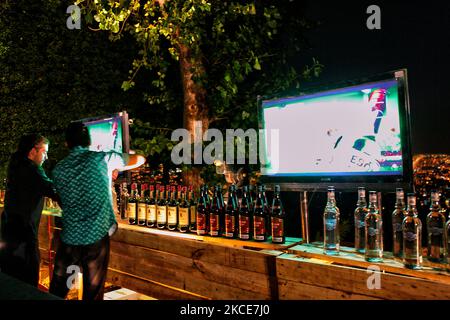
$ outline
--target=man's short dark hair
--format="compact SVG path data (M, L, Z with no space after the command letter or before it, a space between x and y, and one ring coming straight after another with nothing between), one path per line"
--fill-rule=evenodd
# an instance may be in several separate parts
M68 145L69 149L71 149L78 146L84 147L88 147L90 145L91 141L88 129L87 128L82 122L72 122L67 127L65 136L67 145Z
M18 147L16 153L22 156L27 157L30 151L35 147L41 143L48 144L49 144L49 140L40 134L38 133L33 133L29 134L26 134L22 136L19 142Z

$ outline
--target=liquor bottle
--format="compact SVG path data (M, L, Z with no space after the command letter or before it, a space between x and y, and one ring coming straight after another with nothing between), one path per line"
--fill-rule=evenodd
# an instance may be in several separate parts
M178 221L177 222L178 214L178 202L176 199L176 186L171 186L171 189L170 200L168 204L167 221L167 229L173 231L177 229Z
M127 215L129 224L136 224L137 220L137 201L136 197L137 189L137 184L132 182L131 187L131 193L128 199L127 211Z
M157 213L156 205L154 189L154 185L150 185L149 191L149 195L146 199L147 208L147 212L146 217L147 215L147 220L146 225L149 227L155 227L156 225L156 211Z
M205 185L201 187L200 192L200 196L198 200L197 213L196 229L197 235L206 235L207 233L207 221L209 218L209 207L207 201L207 196L206 185Z
M443 211L443 212L445 216L445 211L446 209L448 213L447 217L448 221L446 223L445 227L446 241L447 241L446 245L447 259L447 263L450 264L450 200L446 198L445 203L445 208Z
M403 260L405 267L413 269L421 269L422 261L422 225L420 220L417 215L416 202L416 198L414 194L408 194L408 202L407 213L402 225L403 235L403 249L404 251Z
M264 204L263 199L262 186L260 185L257 190L257 195L253 212L253 230L254 240L259 241L266 241L266 218L264 210Z
M357 207L355 210L354 215L355 237L355 250L360 253L365 253L365 218L368 212L366 198L366 192L364 187L358 187L358 196Z
M197 217L197 207L194 195L194 193L192 185L190 186L189 187L189 207L190 205L189 214L189 218L190 224L189 231L195 233L196 233Z
M446 242L444 230L445 228L446 218L442 211L440 204L440 199L439 192L433 191L431 194L431 201L430 212L427 216L426 223L427 223L428 241L428 247L427 254L428 260L440 263L444 263L446 259Z
M340 218L340 211L336 205L335 194L335 190L333 186L328 187L327 202L324 212L323 217L324 239L324 254L329 255L339 255L340 245L339 222Z
M129 195L128 192L127 183L125 182L123 182L121 186L120 193L120 203L119 208L121 220L127 220L128 218L127 214L128 206L128 199Z
M281 201L280 194L280 186L276 184L274 191L274 197L272 202L271 215L271 227L272 243L283 244L285 243L285 212Z
M159 200L157 203L157 228L162 229L166 228L167 222L167 208L166 203L167 205L164 195L164 190L165 192L164 186L160 186L159 193Z
M229 188L227 204L225 214L225 231L224 233L225 237L230 238L235 238L237 237L237 233L236 222L238 218L237 216L238 214L238 207L235 194L236 194L236 187L233 183Z
M220 235L223 235L225 232L225 205L224 201L222 185L218 184L217 185L218 189L218 193L220 208L220 212L219 227L220 227L219 231Z
M181 202L179 202L178 213L178 229L179 231L184 233L188 231L189 229L190 224L189 217L190 204L187 200L187 187L183 187L180 194Z
M138 209L138 225L143 226L147 225L146 224L147 218L146 219L147 209L147 205L145 197L145 195L147 188L147 184L141 184L141 194L139 198L137 203Z
M181 185L177 185L177 196L176 198L179 205L182 202L183 198L183 194L182 189L183 187Z
M369 196L369 203L368 212L365 219L365 236L366 240L365 245L365 259L370 262L381 262L383 259L383 239L382 218L379 212L377 202L377 195L376 191L370 191Z
M266 240L271 234L271 227L270 206L267 197L266 192L266 188L264 184L262 185L263 201L263 208L265 217L266 225L265 227L266 231Z
M395 257L402 258L403 256L403 236L402 225L404 218L406 215L405 205L404 198L404 193L402 188L396 188L396 198L395 209L392 214L393 243L393 254Z
M248 187L244 185L243 190L243 194L241 202L239 209L239 238L243 240L247 240L251 239L251 235L250 232L251 228L250 223L250 211L249 207L250 205L249 203L250 201L248 193Z
M253 212L254 204L255 199L256 201L256 197L254 195L254 186L250 183L249 182L248 189L249 207L250 212Z
M212 236L220 236L220 227L221 209L220 198L218 192L219 194L219 189L217 185L214 188L214 192L212 201L210 209L209 222L209 234Z

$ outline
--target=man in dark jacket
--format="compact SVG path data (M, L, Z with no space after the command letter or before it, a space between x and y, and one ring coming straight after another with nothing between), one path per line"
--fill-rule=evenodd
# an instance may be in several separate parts
M39 279L39 268L40 258L38 240L38 232L41 215L43 209L45 196L57 200L58 198L54 190L52 181L46 175L42 167L43 162L47 159L49 141L44 137L38 134L30 134L22 137L19 143L18 149L11 157L8 168L4 211L1 217L1 230L0 271L37 287Z

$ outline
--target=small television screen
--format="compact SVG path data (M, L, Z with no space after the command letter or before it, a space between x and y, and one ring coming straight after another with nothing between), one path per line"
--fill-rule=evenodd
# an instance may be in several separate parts
M128 152L128 117L126 112L121 112L116 114L105 116L79 120L84 123L88 129L91 139L91 144L89 148L92 151L105 151Z
M262 174L279 181L310 182L410 182L411 168L411 157L409 153L409 119L406 82L406 70L400 70L377 77L374 81L361 82L324 91L290 97L260 101L260 128L263 129L264 160L261 167Z

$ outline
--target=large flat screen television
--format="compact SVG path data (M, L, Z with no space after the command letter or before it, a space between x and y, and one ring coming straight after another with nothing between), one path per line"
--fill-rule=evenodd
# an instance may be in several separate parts
M104 116L94 117L77 120L84 123L88 129L91 139L91 144L89 149L93 151L115 151L121 153L129 153L129 129L128 116L127 112L123 111L118 113Z
M407 78L406 70L402 69L322 90L290 97L268 99L258 98L260 128L262 132L261 173L265 181L280 183L295 183L308 187L315 187L342 183L348 185L383 184L387 187L399 186L408 187L412 186L412 165L410 149L410 129ZM277 131L277 135L270 134Z

